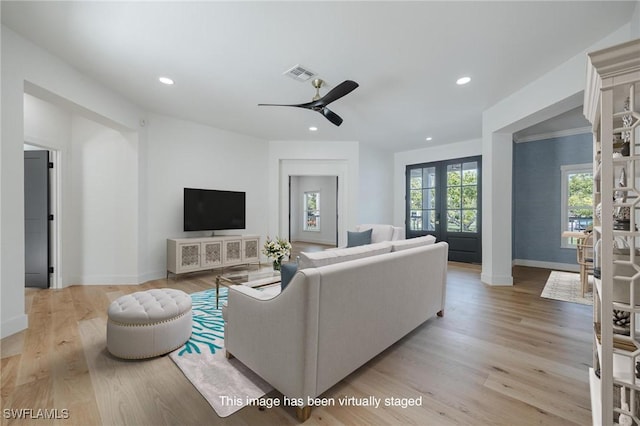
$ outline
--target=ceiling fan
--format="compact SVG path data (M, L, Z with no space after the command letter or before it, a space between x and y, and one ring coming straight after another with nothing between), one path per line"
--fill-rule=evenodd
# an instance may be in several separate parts
M260 106L282 106L295 107L313 110L322 114L332 123L338 127L343 122L342 118L327 108L327 105L341 98L356 89L359 85L355 82L350 80L346 80L331 90L325 95L321 97L319 91L319 90L325 82L321 79L315 79L311 82L316 91L316 95L313 97L311 102L299 104L257 104Z

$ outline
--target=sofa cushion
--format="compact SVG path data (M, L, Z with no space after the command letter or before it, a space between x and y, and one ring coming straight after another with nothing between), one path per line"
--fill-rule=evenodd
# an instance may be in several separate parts
M360 246L315 252L301 252L298 261L298 269L313 268L357 259L391 252L391 242L381 242L383 243L372 244Z
M291 280L297 271L298 267L298 264L294 262L290 262L281 264L281 290L284 290Z
M347 247L354 247L369 244L371 244L372 230L373 229L369 229L361 232L348 231L347 236Z
M425 236L391 242L392 248L392 252L395 252L408 249L425 245L429 245L435 243L436 239L433 235L427 235Z
M393 232L391 240L393 241L400 240L404 240L405 238L405 231L404 227L399 227L393 226Z
M393 236L393 226L384 224L361 224L356 227L356 231L363 231L368 229L372 229L371 243L378 243L384 241L388 241L392 240Z

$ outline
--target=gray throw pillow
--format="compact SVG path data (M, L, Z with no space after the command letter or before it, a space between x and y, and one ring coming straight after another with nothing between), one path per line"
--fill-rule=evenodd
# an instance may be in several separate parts
M293 262L283 263L281 266L281 291L283 291L290 282L293 277L297 271L298 267L297 263Z
M354 247L364 245L371 244L372 229L370 229L360 232L348 231L347 240L347 247Z

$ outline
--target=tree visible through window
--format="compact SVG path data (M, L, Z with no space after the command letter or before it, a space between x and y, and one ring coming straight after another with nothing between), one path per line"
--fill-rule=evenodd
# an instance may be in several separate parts
M447 232L468 232L473 233L478 231L478 191L477 187L478 181L478 166L477 162L467 162L463 163L452 164L447 166Z
M408 223L411 231L434 231L436 224L436 171L435 167L419 168L410 169L410 217Z
M562 221L563 231L583 231L593 223L593 173L591 164L584 164L582 165L576 165L562 166ZM562 243L562 247L575 247L576 242L575 239L563 239Z
M304 231L320 231L320 193L321 192L317 191L304 192L304 210L303 227Z

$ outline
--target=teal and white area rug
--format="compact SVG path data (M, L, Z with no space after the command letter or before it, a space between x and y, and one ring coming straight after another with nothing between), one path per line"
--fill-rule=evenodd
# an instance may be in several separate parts
M226 359L224 348L224 323L220 309L215 309L216 303L215 288L192 294L193 326L192 336L182 347L171 353L170 357L209 403L220 417L226 417L244 407L244 402L253 398L258 398L274 389L236 359ZM220 307L227 299L227 288L220 288ZM234 398L235 403L242 400L242 404L229 404L230 398Z
M587 293L583 297L581 288L580 275L576 273L560 271L552 271L548 279L542 292L541 297L551 299L587 305L593 305L593 296L592 289L593 277L589 274L589 288Z

